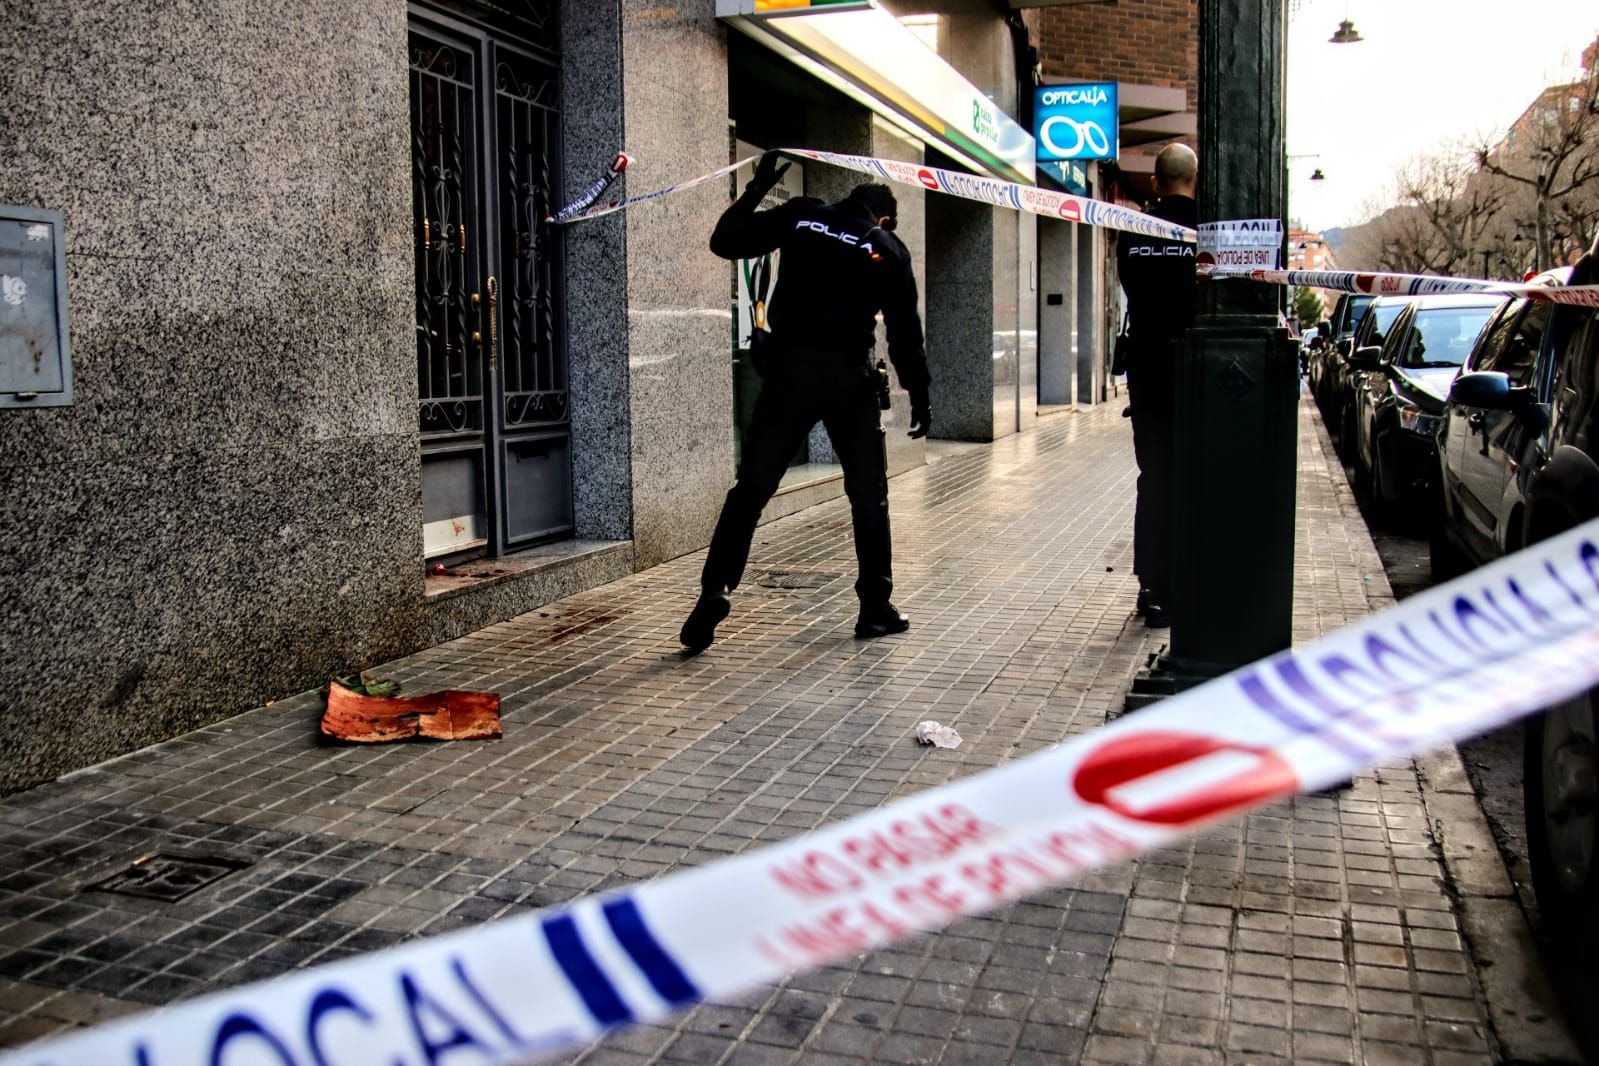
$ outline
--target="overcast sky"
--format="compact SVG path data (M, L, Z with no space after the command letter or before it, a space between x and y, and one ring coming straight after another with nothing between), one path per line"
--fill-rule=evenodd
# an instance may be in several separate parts
M1395 172L1412 156L1482 132L1496 139L1545 86L1575 78L1582 49L1599 35L1599 0L1301 0L1291 5L1288 45L1288 153L1319 158L1289 159L1289 215L1315 231L1360 222L1390 203ZM1346 16L1365 40L1337 46L1327 41ZM1308 180L1316 166L1327 175L1320 183Z

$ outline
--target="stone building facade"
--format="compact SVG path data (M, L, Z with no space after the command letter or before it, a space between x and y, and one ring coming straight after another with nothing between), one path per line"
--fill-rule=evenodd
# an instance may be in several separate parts
M122 5L35 0L0 26L0 205L60 211L65 242L73 403L0 411L0 558L10 587L0 609L1 790L22 787L454 636L704 546L734 469L740 398L732 272L705 244L733 186L713 185L579 225L551 228L539 220L625 149L636 159L625 179L634 194L724 166L737 145L795 145L949 165L960 147L917 134L845 73L820 77L718 14L718 0L449 0L328 5L298 0ZM1032 217L902 189L902 230L922 277L937 434L982 441L1031 428L1039 398L1039 232ZM893 4L893 9L1007 120L1020 112L1024 76L1016 46L1038 23L979 4ZM821 438L768 512L768 518L839 495L842 486ZM906 398L885 415L894 472L925 462L923 444L905 439ZM856 175L807 166L805 192L835 197ZM1070 287L1076 261L1055 266L1045 285Z

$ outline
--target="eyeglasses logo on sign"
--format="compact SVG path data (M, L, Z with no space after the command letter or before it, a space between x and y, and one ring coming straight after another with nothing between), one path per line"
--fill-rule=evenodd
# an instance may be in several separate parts
M1118 85L1114 82L1061 86L1046 86L1035 89L1034 128L1038 161L1115 159L1118 153Z

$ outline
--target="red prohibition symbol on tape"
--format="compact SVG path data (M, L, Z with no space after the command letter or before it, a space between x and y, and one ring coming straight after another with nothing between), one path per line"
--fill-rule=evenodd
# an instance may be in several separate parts
M1080 798L1132 820L1168 826L1181 826L1218 817L1263 801L1298 791L1300 781L1288 762L1272 751L1208 736L1170 732L1137 732L1108 741L1087 756L1079 766L1071 784Z
M916 175L919 182L929 189L936 191L940 189L940 185L936 176L928 170L922 169L917 171Z

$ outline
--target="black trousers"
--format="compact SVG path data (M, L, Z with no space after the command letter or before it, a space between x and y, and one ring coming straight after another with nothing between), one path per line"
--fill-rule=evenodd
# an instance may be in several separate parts
M1134 570L1153 601L1163 606L1169 606L1173 549L1171 520L1174 411L1165 391L1146 386L1142 398L1139 389L1130 379L1129 392L1136 463L1138 467L1134 524Z
M850 501L858 571L855 589L864 607L888 603L892 593L891 548L884 432L880 425L874 376L864 355L792 349L779 357L763 384L744 442L736 483L727 496L712 539L702 575L702 589L735 588L743 576L759 515L776 490L792 458L817 422L823 423L843 468L845 493Z

